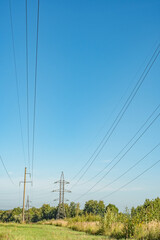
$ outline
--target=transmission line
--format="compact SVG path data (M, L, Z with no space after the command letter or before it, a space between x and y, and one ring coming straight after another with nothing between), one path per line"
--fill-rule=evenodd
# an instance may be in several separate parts
M144 174L151 169L160 162L160 160L159 160L156 162L148 168L142 172L142 173L138 175L130 181L125 184L116 190L107 195L102 198L103 199L108 197L119 191L134 181Z
M20 103L19 90L19 86L17 70L16 56L15 49L15 44L14 37L13 24L12 11L11 0L9 0L9 9L10 15L11 31L12 39L13 55L14 67L15 71L16 87L17 96L18 110L19 119L20 127L21 140L22 146L23 155L25 166L26 164L25 151L24 144L24 140L22 128L22 121L21 112Z
M116 178L108 184L96 191L94 191L94 193L98 192L111 185L116 182L125 175L129 172L141 162L146 158L155 150L159 147L160 147L160 143L157 144L157 145L153 147L150 151L139 160L134 164L130 167L123 173L118 177Z
M39 0L38 0L37 15L37 27L36 42L36 54L35 69L35 73L34 94L34 102L33 117L33 134L32 138L33 136L32 147L32 180L33 178L33 170L34 156L35 140L35 134L36 118L36 105L37 89L37 71L38 55L38 47L39 31Z
M154 52L152 56L144 70L136 84L131 93L127 99L125 103L120 111L109 129L94 152L87 162L83 167L84 168L92 158L95 154L95 156L87 168L77 181L72 187L78 184L78 183L83 177L92 165L100 153L101 152L115 130L120 121L130 105L132 101L136 95L141 86L145 79L152 67L154 63L159 55L160 51L159 50L160 44L158 44L158 46Z
M104 128L106 124L106 123L111 117L116 110L119 104L125 96L128 91L130 86L132 82L131 80L130 83L129 83L127 88L125 90L123 94L116 105L115 106L114 108L105 122L99 130L100 133ZM85 166L86 165L88 164L89 160L91 160L91 158L89 158L85 165L78 171L70 181L72 181L81 173ZM134 77L134 79L137 75L139 71L142 66L138 69L138 70ZM147 59L147 57L144 62L144 65L145 63ZM99 135L97 134L96 134L95 138ZM81 184L85 184L87 182L83 183ZM88 184L89 181L91 180L87 181ZM157 46L157 43L156 44Z
M30 169L30 152L29 147L30 149L29 137L30 139L29 135L30 137L29 132L29 87L28 72L28 26L27 11L27 0L26 1L26 6L25 4L26 10L26 87L27 103L27 134L28 150L28 161L29 171Z
M101 179L96 182L90 189L79 197L80 198L84 196L89 193L92 189L104 179L113 169L124 157L133 147L146 132L154 123L158 118L159 116L160 118L160 113L158 113L158 114L146 128L141 134L133 143L129 148L121 157L107 172L107 173L104 174L102 178L101 176Z
M7 169L1 156L0 154L0 159L3 166L5 170L8 177L13 185L14 185L14 183Z
M107 169L113 162L113 161L117 159L120 155L132 141L138 134L148 122L152 117L156 111L157 111L160 106L160 103L150 115L147 119L138 130L134 135L120 151L107 165L94 176L87 181L79 185L83 185L88 183L94 179Z

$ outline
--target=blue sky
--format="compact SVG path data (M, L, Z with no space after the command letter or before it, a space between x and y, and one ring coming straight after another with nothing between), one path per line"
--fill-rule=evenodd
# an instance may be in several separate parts
M70 181L91 155L105 134L133 88L159 42L160 38L160 1L100 1L90 0L46 1L40 0L39 48L38 53L38 74L35 148L34 173L34 183L33 188L27 186L27 193L31 192L31 197L34 205L39 206L46 202L56 204L52 200L58 197L50 191L56 187L52 183L60 178L61 171L64 171L65 178ZM21 140L16 91L14 64L8 1L0 0L0 107L1 111L0 138L0 153L16 185L12 186L2 166L0 170L0 191L3 196L0 202L0 208L5 209L21 205L22 187L18 187L19 181L23 179L24 163ZM159 79L160 71L160 57L158 57L148 76L107 144L93 165L84 177L81 182L85 182L98 172L121 150L160 102L160 83ZM156 198L160 192L158 186L160 165L154 168L126 188L107 199L102 199L103 196L124 184L159 159L160 148L158 149L140 165L103 192L85 196L81 201L82 206L85 201L91 198L104 200L106 204L110 202L115 204L122 210L127 206L142 204L145 198ZM11 0L12 6L13 23L18 77L20 93L20 101L22 116L22 125L25 148L25 154L27 159L26 83L25 54L25 1ZM144 155L159 142L160 119L157 119L155 123L146 133L135 146L107 177L98 185L97 189L111 181ZM36 1L28 0L28 35L29 57L29 96L30 118L30 136L32 132L33 110L34 71L35 65L36 27L36 15L37 5ZM84 185L77 185L67 198L73 200L86 191L99 179L97 178L91 183Z

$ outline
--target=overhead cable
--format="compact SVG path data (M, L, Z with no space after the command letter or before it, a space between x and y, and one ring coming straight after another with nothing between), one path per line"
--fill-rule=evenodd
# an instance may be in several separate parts
M14 185L14 183L7 169L1 156L0 154L0 160L3 166L8 177L13 185Z
M125 175L129 172L140 163L145 159L154 151L159 147L160 147L160 143L159 143L156 145L146 154L139 160L130 167L119 176L109 183L96 191L94 191L94 193L98 192L106 188L116 182Z
M130 181L125 184L119 188L107 195L102 198L103 199L104 199L110 196L119 191L130 184L131 183L133 182L148 171L158 164L160 161L159 159L157 162L156 162L145 170L140 174L138 175Z
M90 158L84 166L85 168L91 159L92 159L91 163L89 165L77 181L71 188L72 188L78 184L78 183L83 177L87 172L97 158L112 135L120 121L130 105L137 93L144 81L152 67L154 63L159 55L160 51L159 48L160 48L160 44L159 44L145 68L139 79L133 89L131 93L127 99L125 103L120 111L109 129L96 149ZM93 157L94 155L94 159Z
M28 27L27 12L27 0L26 1L26 6L25 4L26 10L26 87L27 103L27 136L28 152L28 162L29 172L30 170L30 143L29 138L30 140L29 127L29 87L28 72Z
M21 141L22 145L22 149L24 161L25 166L26 164L25 150L24 145L24 140L22 128L22 119L21 114L20 101L19 90L19 86L17 70L16 55L15 48L14 33L13 28L13 24L12 11L11 0L9 0L9 5L10 17L11 29L12 41L13 53L14 67L15 71L16 87L17 98L18 108L19 119L20 127Z
M87 194L105 178L113 169L124 157L133 147L140 139L146 132L154 123L160 116L160 113L158 113L158 114L152 121L145 129L141 134L133 143L129 148L120 158L107 172L107 173L104 174L103 177L99 178L101 179L99 180L87 191L78 198L84 197Z
M127 143L113 159L101 170L94 176L87 181L79 185L82 185L86 184L90 182L98 176L108 168L120 155L129 145L135 138L140 132L148 122L159 108L160 108L160 104L158 104L158 105L154 110L149 116L147 119L141 126L138 130L133 136Z
M37 13L37 26L36 43L36 55L35 68L35 72L34 89L34 100L33 117L33 133L32 138L33 136L32 143L32 178L33 180L33 176L34 158L35 142L35 134L36 118L36 108L37 92L37 73L38 57L38 48L39 32L39 0L38 0Z

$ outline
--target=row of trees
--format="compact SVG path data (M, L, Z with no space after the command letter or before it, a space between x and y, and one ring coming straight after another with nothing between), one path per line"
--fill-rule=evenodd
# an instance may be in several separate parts
M104 216L105 213L107 208L109 207L113 209L118 212L118 208L111 204L106 207L103 201L98 201L90 200L85 203L84 209L80 209L80 205L81 204L72 202L69 204L64 204L65 212L66 217L69 218L73 218L73 217L85 215L90 214L95 215ZM58 210L58 206L56 207L52 207L48 204L44 204L41 208L37 208L33 207L26 211L25 210L25 215L26 221L30 222L37 222L43 220L56 219ZM0 221L5 222L21 222L22 220L22 209L18 207L13 209L14 210L0 211Z
M85 203L84 209L80 209L80 205L81 204L72 202L68 205L69 204L64 204L66 216L68 218L73 218L77 216L81 216L94 215L102 217L104 216L106 212L110 212L115 216L120 216L120 217L125 214L119 212L118 208L114 205L110 204L106 206L105 205L103 201L101 201L90 200ZM139 223L140 222L148 222L152 220L160 220L160 198L156 198L155 200L149 200L147 199L143 205L136 208L132 208L130 213L127 212L134 221L135 222ZM44 220L55 219L56 219L57 214L58 210L58 206L56 207L52 207L48 204L44 204L41 208L37 208L33 207L28 210L25 212L26 220L26 221L30 222L36 222ZM2 211L0 211L0 221L5 222L21 222L22 218L22 209L20 208L16 208L12 210Z

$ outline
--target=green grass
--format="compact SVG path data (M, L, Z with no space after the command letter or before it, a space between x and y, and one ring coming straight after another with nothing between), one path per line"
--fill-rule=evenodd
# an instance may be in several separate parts
M0 224L0 240L107 240L108 238L107 237L88 235L86 234L81 232L73 231L67 228L61 227L57 227L52 225L48 225L24 224L26 225L18 224Z

